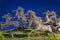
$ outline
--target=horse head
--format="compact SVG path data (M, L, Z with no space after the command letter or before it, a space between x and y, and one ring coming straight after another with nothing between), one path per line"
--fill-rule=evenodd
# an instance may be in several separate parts
M7 20L11 20L12 18L9 13L1 17L4 18Z

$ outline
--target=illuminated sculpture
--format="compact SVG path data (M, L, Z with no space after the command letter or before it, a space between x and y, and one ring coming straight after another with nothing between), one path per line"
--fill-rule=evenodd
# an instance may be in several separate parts
M18 7L17 10L12 10L16 12L16 16L17 16L19 21L22 21L23 25L23 27L25 27L25 23L27 23L27 19L25 14L24 13L24 9L22 7Z
M42 17L37 17L34 11L30 10L28 10L26 14L24 13L24 9L22 7L18 7L16 10L13 10L13 12L15 12L16 15L13 17L10 15L10 13L4 15L4 16L1 17L6 19L6 22L4 24L1 24L1 26L2 28L6 26L12 25L16 27L18 27L20 22L21 23L22 22L23 23L23 27L26 27L26 25L25 25L27 23L29 24L28 27L31 27L32 24L35 24L36 26L34 26L35 29L30 32L37 31L37 30L48 31L54 35L55 38L54 31L56 31L56 30L60 32L60 18L57 18L57 16L56 13L54 11L50 11L49 10L45 12L45 16L44 19L42 19ZM18 21L12 21L11 19L15 18L15 17L17 17ZM29 36L31 33L29 33ZM43 20L45 20L43 21ZM46 24L48 24L46 25ZM53 31L53 30L55 30ZM13 36L13 35L12 35Z

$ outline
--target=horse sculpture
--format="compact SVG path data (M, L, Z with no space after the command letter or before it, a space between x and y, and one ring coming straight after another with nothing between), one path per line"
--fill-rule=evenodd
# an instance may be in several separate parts
M3 25L2 23L1 26L2 28L6 26L8 26L8 24L11 18L9 13L1 17L6 19L6 21Z
M55 12L53 11L49 12L51 11L48 11L44 14L46 14L46 17L45 17L47 21L43 23L46 24L46 23L50 25L51 25L54 32L56 32L57 27L56 27L58 23L57 22L57 16Z
M12 18L9 13L1 17L4 18L6 19L6 21L4 25L2 25L2 27L12 25L16 27L20 24L19 23L18 21L11 21Z
M28 14L30 14L31 17L31 20L29 20L30 23L32 21L36 25L34 30L33 30L28 34L28 37L33 32L38 30L41 30L41 31L48 31L53 34L54 36L55 37L54 33L53 32L51 27L51 25L44 25L41 23L41 19L39 20L39 19L32 10L31 13L30 12ZM29 10L30 11L30 10Z
M1 17L3 18L7 19L6 20L5 24L4 24L0 26L4 27L12 25L16 27L20 26L19 25L19 22L17 21L11 21L12 18L9 13ZM15 29L11 29L9 30L4 30L7 31L11 31ZM12 33L11 32L11 37L14 37Z
M30 15L34 15L34 16L38 22L39 20L41 24L42 22L43 21L39 19L42 17L37 17L35 16L35 12L31 10L28 10L27 13L28 16L27 20L28 18L29 27L33 24L31 23L35 23L31 20L33 20L33 17Z
M12 11L16 11L16 16L17 16L19 21L22 21L24 27L25 27L25 23L27 23L27 19L25 14L24 13L24 9L22 7L18 7L18 8L19 9L15 10Z
M49 10L45 12L45 16L46 22L45 20L44 24L49 24L55 22L51 19L52 17L51 16L51 12ZM51 17L51 18L50 19L50 17Z

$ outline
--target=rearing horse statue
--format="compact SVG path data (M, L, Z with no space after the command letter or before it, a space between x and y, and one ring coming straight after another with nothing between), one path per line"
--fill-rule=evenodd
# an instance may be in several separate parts
M25 27L25 23L27 23L27 19L25 14L24 13L24 9L22 7L18 7L17 10L12 10L16 12L16 16L17 16L19 21L22 21L24 27Z
M51 12L48 10L49 11L45 12L46 16L45 14L46 22L45 20L44 24L49 23L53 23L53 19L52 21L49 16L50 16Z

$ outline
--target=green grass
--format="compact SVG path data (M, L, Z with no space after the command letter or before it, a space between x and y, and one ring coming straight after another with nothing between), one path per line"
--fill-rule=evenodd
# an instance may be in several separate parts
M37 33L41 33L39 34L45 33L41 31L33 32L32 35L33 37L28 37L28 32L29 34L32 29L29 28L29 29L18 31L6 32L0 32L0 40L60 40L60 34L56 33L55 34L56 38L53 37L52 38L50 33L49 36L45 36L43 37L39 36L41 37L35 36L34 35ZM7 37L1 34L7 34L5 33L10 34L14 34L15 36L12 38L8 36ZM18 35L16 35L16 34L17 34ZM52 35L52 36L53 36L54 35Z
M0 35L0 40L57 40L55 39L60 40L60 34L55 34L56 38L52 37L46 37L48 36L42 37L35 37L37 36L33 37L27 37L27 35L26 37L27 33L26 35L25 34L23 34L21 35L19 36L21 37L15 37L11 38L7 37L3 37L3 35ZM25 35L25 36L24 38L24 35Z
M54 38L44 37L25 37L23 38L6 38L2 40L57 40ZM57 39L58 40L60 40L60 39Z

